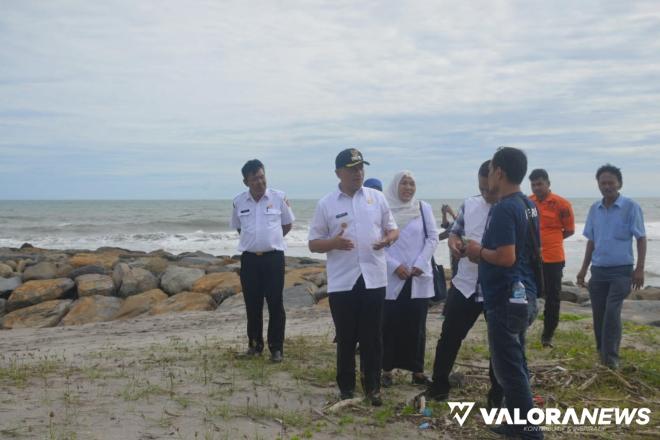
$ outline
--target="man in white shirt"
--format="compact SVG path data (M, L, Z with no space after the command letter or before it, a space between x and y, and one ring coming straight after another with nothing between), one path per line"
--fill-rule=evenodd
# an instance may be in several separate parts
M380 382L382 359L382 313L387 281L387 267L384 249L398 238L399 232L384 195L376 190L364 187L364 164L369 165L357 149L345 149L335 159L335 172L340 181L338 189L323 197L318 203L310 226L309 247L312 252L327 253L327 268L329 301L337 337L337 381L342 399L352 398L355 387L355 346L360 341L360 366L363 389L367 397L375 407L381 405Z
M445 317L440 338L437 343L433 371L433 382L427 390L427 395L436 400L444 400L448 398L450 386L449 377L459 350L463 341L483 310L483 298L478 290L478 265L469 261L464 255L463 238L474 240L480 243L484 232L489 211L496 198L488 189L488 177L490 161L486 161L481 166L478 173L478 181L480 194L466 199L460 209L457 217L451 229L448 244L453 257L458 260L458 270L453 278L443 312Z
M264 349L263 332L263 303L265 298L268 306L269 316L267 339L272 362L281 362L283 358L283 347L285 328L285 313L283 305L284 269L285 265L284 254L286 247L284 237L291 229L295 218L285 195L282 191L267 188L264 166L258 159L247 161L242 170L243 182L249 189L234 198L231 227L238 230L240 237L238 249L241 254L241 265L240 276L247 316L247 328L249 347L245 356L259 356Z

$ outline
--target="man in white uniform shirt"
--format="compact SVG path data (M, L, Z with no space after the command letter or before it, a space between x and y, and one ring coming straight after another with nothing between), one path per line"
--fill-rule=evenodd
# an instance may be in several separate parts
M478 173L478 180L480 195L470 197L465 200L451 229L448 244L453 257L459 260L457 273L453 278L443 312L444 317L441 336L437 343L433 371L433 382L427 390L427 396L436 400L447 400L450 388L449 377L462 342L478 318L483 312L483 298L478 290L478 265L469 261L465 256L463 250L463 237L480 242L484 232L489 211L496 198L494 194L490 193L488 185L489 161L485 161L481 166Z
M249 347L245 356L259 356L264 349L263 332L263 305L265 297L268 306L269 316L267 339L272 362L281 362L283 358L283 347L285 328L285 313L283 305L284 269L285 265L284 254L286 247L284 237L290 230L295 219L284 192L267 188L264 166L259 160L255 159L247 162L242 168L243 182L250 189L240 194L234 199L231 227L237 229L240 235L238 250L241 254L241 265L240 276L247 316L247 328Z
M338 189L323 197L318 203L310 226L309 247L312 252L327 253L327 267L329 302L337 336L337 381L342 399L353 398L355 386L355 346L360 342L360 365L362 384L365 394L374 406L381 406L380 383L382 360L382 315L387 279L387 266L384 248L397 240L399 231L382 192L363 186L364 178L363 164L369 165L357 149L345 149L335 159L335 172L340 181Z

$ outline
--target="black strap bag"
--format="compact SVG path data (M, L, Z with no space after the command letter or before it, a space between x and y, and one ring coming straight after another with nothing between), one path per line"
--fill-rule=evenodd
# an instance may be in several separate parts
M431 265L433 277L434 293L434 297L430 300L437 302L445 300L447 297L447 288L445 274L443 266L436 264L434 257L431 257ZM425 218L421 202L420 203L420 210L422 218L423 225L425 238L428 238L428 235Z

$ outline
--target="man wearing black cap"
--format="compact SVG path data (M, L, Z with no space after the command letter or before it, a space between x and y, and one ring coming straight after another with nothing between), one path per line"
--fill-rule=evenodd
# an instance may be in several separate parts
M373 406L381 406L380 383L382 356L382 312L387 281L386 257L383 248L390 245L398 238L399 232L384 195L377 190L363 187L364 175L363 164L369 165L357 149L345 149L335 159L335 172L340 181L337 189L324 197L318 203L310 226L309 247L312 252L327 253L327 267L329 302L337 336L337 381L342 399L352 398L355 387L355 346L360 341L360 367L363 390Z

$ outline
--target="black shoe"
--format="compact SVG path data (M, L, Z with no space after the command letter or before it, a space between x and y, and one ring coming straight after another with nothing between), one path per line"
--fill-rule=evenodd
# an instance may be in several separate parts
M428 399L440 402L448 400L449 394L447 390L447 392L434 389L432 385L428 386L427 385L427 389L424 393L424 396Z
M236 357L243 358L253 358L259 356L261 356L262 352L262 351L254 347L249 347L248 350L243 353L240 354Z
M412 375L412 384L419 385L423 385L429 387L433 383L431 379L427 376L423 374L419 376L414 373Z
M281 363L283 360L283 356L281 351L279 350L277 350L272 353L270 358L271 362L276 363Z
M383 374L381 378L381 385L386 388L388 388L392 386L393 384L393 378L391 374Z
M340 391L340 400L345 400L354 398L354 393L351 389L351 391Z
M379 391L372 391L367 394L367 399L370 401L371 405L377 407L382 406L383 403L381 395Z
M552 338L547 338L543 337L541 341L543 349L544 348L554 348L554 346L552 343Z

